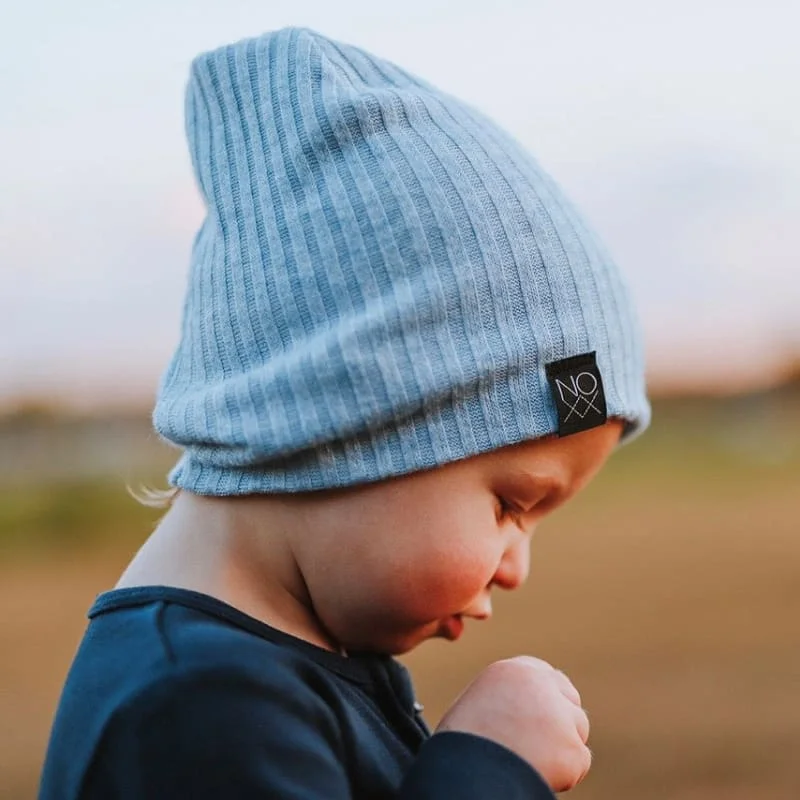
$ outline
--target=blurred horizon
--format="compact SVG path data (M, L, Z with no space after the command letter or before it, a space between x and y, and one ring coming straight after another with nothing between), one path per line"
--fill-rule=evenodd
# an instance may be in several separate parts
M108 373L108 384L103 385L103 376L98 376L96 385L63 386L60 390L10 393L4 397L0 392L0 420L11 417L64 417L90 415L141 415L150 413L155 400L156 379L148 379L126 385L112 384L113 375ZM650 374L648 378L648 396L654 401L681 399L704 399L709 401L764 396L800 390L800 357L777 365L770 373L704 382L659 378Z

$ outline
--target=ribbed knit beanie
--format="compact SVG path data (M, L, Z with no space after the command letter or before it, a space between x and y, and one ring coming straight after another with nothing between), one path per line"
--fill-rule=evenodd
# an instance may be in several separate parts
M186 99L186 125L192 161L208 212L194 243L179 345L160 383L153 419L158 434L184 450L168 481L201 495L289 492L348 486L415 472L549 434L568 435L615 417L625 419L624 439L643 429L649 422L640 331L621 273L555 184L517 142L477 110L387 61L305 29L288 28L199 55L192 64Z

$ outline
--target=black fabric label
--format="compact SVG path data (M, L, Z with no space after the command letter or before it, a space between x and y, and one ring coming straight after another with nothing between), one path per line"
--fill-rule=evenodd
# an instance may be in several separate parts
M555 401L559 422L558 435L562 437L605 424L607 417L606 402L602 380L596 361L596 351L585 354L566 358L546 365L546 372Z

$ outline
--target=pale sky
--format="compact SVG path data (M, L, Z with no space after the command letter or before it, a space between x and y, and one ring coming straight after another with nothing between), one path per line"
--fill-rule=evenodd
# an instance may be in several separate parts
M628 276L644 323L651 374L655 382L678 377L703 385L730 376L763 378L788 356L800 356L800 89L800 3L790 0L733 1L535 0L409 0L393 4L362 0L195 0L83 1L78 4L36 0L4 9L0 38L0 399L47 390L65 397L149 397L176 343L191 242L202 215L183 136L183 92L191 58L202 50L287 25L303 25L389 58L492 115L529 148L590 219Z

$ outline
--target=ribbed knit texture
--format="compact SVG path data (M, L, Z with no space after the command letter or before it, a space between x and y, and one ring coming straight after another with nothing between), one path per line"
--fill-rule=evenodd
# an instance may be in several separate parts
M605 385L608 414L626 419L626 438L649 423L640 332L621 274L558 188L523 148L481 113L389 62L305 29L290 28L226 46L195 58L187 90L186 121L192 161L208 212L195 241L179 346L161 381L153 421L159 434L185 451L170 475L170 484L208 495L295 491L351 485L421 470L556 432L557 414L545 373L545 363L594 350Z

